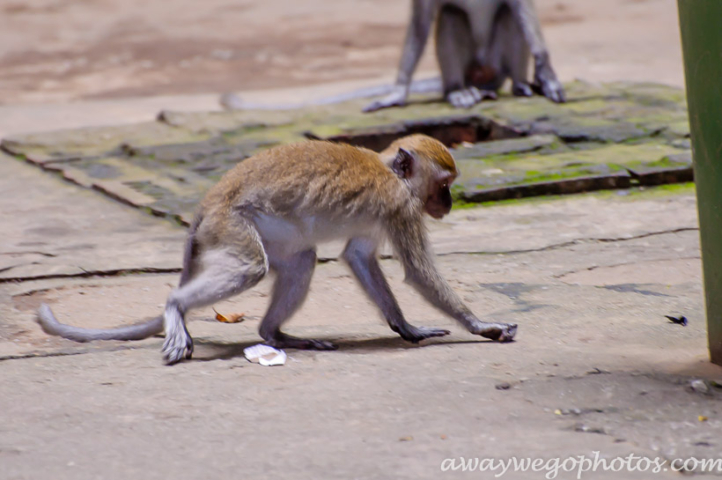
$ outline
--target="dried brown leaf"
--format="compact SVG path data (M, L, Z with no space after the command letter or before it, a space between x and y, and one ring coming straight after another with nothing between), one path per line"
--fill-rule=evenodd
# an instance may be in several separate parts
M224 315L218 312L213 307L213 310L216 314L215 319L220 322L225 323L239 323L245 320L244 313L233 313Z

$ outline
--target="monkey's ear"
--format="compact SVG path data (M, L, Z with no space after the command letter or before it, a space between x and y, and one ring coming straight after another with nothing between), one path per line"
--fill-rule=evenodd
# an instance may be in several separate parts
M411 177L413 173L413 168L414 160L412 154L408 151L400 147L397 154L392 163L392 170L400 177L398 178L406 179Z

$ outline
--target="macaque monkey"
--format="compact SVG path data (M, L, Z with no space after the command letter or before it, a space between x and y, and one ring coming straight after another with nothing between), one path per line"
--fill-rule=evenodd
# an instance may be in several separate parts
M406 279L433 305L458 321L471 333L502 342L513 340L518 325L482 322L469 310L436 269L428 244L423 218L424 212L439 220L451 210L450 186L458 175L454 160L442 143L423 135L412 135L396 141L380 153L347 145L320 141L313 141L276 147L244 160L231 170L208 192L190 229L185 249L180 285L169 295L163 316L141 325L105 330L91 330L59 324L46 304L39 311L39 320L46 332L79 341L102 339L130 340L144 338L164 330L163 356L169 365L191 356L194 344L185 326L184 315L191 309L213 304L253 287L272 269L276 274L270 304L258 330L265 343L274 347L329 350L337 347L328 341L297 338L280 331L283 325L304 302L316 263L316 244L335 239L348 239L343 256L368 296L376 303L391 328L407 341L414 342L449 334L449 330L413 326L406 321L378 263L377 250L381 241L388 238L405 269Z
M513 95L530 97L535 90L555 102L565 102L563 88L551 66L549 54L544 42L537 14L531 0L412 0L412 13L407 32L395 88L387 96L368 105L363 111L369 112L388 107L405 105L413 73L422 54L433 23L436 17L436 54L442 77L443 93L446 99L457 108L468 108L486 98L496 98L496 92L507 78L511 78ZM527 73L530 53L535 61L534 85L528 84Z

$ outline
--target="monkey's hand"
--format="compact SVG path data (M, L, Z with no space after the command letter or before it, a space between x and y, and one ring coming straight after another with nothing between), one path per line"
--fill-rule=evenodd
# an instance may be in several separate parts
M562 85L558 80L553 70L548 66L545 67L537 68L535 72L534 82L532 87L536 93L542 95L556 103L564 103L566 100L564 90Z
M496 92L488 90L481 90L475 87L467 88L453 91L447 94L447 100L456 108L469 108L485 99L497 100L497 96Z
M366 106L363 110L364 114L382 109L398 106L402 106L406 104L406 100L408 96L408 87L401 85L396 85L390 94L383 98L375 101Z
M391 328L394 330L405 340L414 343L418 343L423 340L428 338L445 336L451 333L448 330L428 327L417 327L409 324L405 324L400 328Z
M517 330L517 324L489 323L479 321L473 328L472 333L500 342L509 342L513 340Z
M532 88L528 83L524 82L514 82L512 86L512 92L514 96L521 97L531 97L534 92Z

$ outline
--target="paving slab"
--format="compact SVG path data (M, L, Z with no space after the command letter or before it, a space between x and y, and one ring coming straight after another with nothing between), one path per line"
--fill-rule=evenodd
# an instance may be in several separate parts
M156 121L116 127L98 127L5 137L2 141L3 150L48 170L59 172L65 178L156 215L168 217L187 226L193 210L207 188L238 162L269 146L315 138L344 142L380 150L400 136L415 133L428 134L455 148L463 178L454 191L455 198L471 203L511 198L690 181L692 173L684 91L673 87L642 83L593 84L579 81L567 85L569 102L560 106L540 97L521 99L504 96L498 102L484 102L467 111L456 110L432 96L415 96L408 107L361 114L362 100L282 111L260 110L193 112L161 111Z
M197 342L193 361L166 368L160 360L160 337L132 343L112 342L81 344L46 336L33 321L39 302L50 302L62 322L97 327L127 324L161 313L164 299L178 279L175 273L136 272L25 278L0 284L0 366L2 426L0 453L5 478L127 478L132 475L147 478L236 478L237 474L320 479L331 473L342 478L440 478L442 461L453 458L560 458L601 455L602 459L635 456L654 459L717 457L722 392L694 393L689 386L692 379L721 379L722 369L707 362L697 224L692 186L521 201L456 211L430 227L440 269L471 308L485 318L519 323L519 340L503 346L474 338L427 305L403 280L402 268L394 259L381 262L408 318L416 324L447 326L453 335L413 347L387 329L342 262L330 261L318 265L308 300L287 328L293 334L331 339L340 344L338 352L290 352L284 367L265 368L246 362L241 350L260 341L256 329L269 299L270 279L236 298L214 306L223 313L246 313L247 321L233 326L218 323L211 308L191 312L189 327ZM31 247L82 265L95 249L107 247L101 268L146 268L157 254L167 265L178 266L184 228L74 187L50 172L42 172L14 159L3 159L5 187L21 183L31 200L22 211L12 209L12 194L0 199L7 226L37 214L36 226L50 221L44 211L76 222L64 232L34 232L32 223L11 231L8 245L16 248L28 240L45 242ZM673 325L663 316L684 314L691 320L688 327ZM596 471L582 478L621 478L617 472ZM509 478L542 478L538 472L514 472ZM66 202L75 205L72 212L52 210ZM628 473L622 478L650 478L648 473ZM38 266L57 257L39 256ZM655 478L679 476L662 470Z
M76 276L128 271L174 271L179 267L184 231L167 222L160 222L141 212L98 197L98 195L61 180L55 175L39 171L16 159L0 153L0 189L3 193L0 203L0 223L4 225L0 269L0 282L21 281L34 278Z

